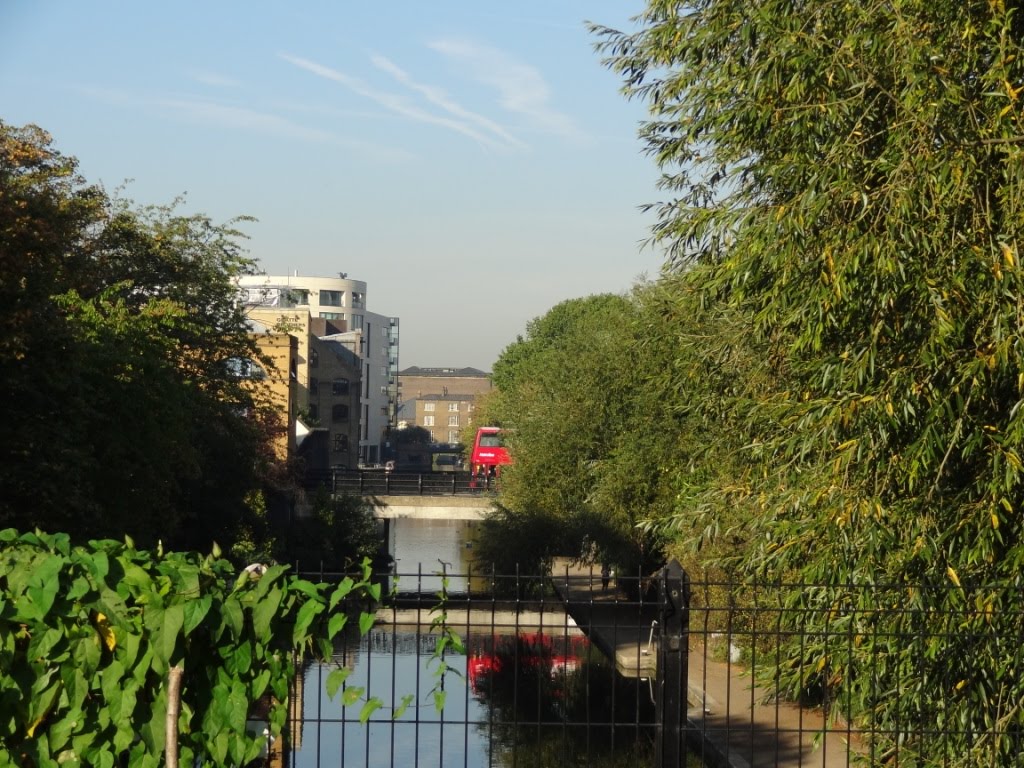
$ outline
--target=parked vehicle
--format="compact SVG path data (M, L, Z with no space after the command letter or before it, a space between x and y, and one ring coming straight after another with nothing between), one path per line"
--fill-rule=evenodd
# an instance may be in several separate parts
M477 431L471 456L471 470L474 476L481 477L493 477L499 475L501 466L511 464L512 460L504 444L503 435L503 430L497 427L480 427Z

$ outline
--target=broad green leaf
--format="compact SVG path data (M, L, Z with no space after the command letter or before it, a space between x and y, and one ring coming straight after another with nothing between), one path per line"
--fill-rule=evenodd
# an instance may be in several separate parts
M333 700L338 691L344 683L351 673L350 669L344 667L340 667L331 671L328 676L325 683L325 689L330 699Z
M60 587L59 574L65 562L64 558L58 555L51 555L35 565L28 582L25 596L30 600L31 610L29 614L24 612L30 605L22 606L22 614L35 618L42 618L49 612L52 607Z
M354 583L350 577L346 576L337 586L331 595L329 602L328 608L333 611L337 604L349 595L353 589Z
M375 614L371 613L361 612L359 618L359 625L360 635L366 635L373 626L375 622Z
M315 617L324 610L323 604L315 600L308 600L299 610L296 619L292 634L292 643L296 646L304 642L308 635L308 631L311 624Z
M122 664L118 661L114 659L100 674L101 689L108 706L113 706L112 703L117 697L119 700L124 683L125 670Z
M72 657L86 678L91 678L98 667L101 659L101 640L96 632L90 632L72 642Z
M185 637L188 637L196 627L200 625L206 617L210 609L212 603L212 599L211 595L207 594L194 600L189 600L183 603L184 616L183 627Z
M294 591L304 594L313 599L319 599L321 596L321 589L308 580L296 579L289 582L289 588Z
M342 700L343 706L351 706L361 699L364 693L365 688L357 686L353 686L345 689L343 693Z
M251 646L247 643L240 643L234 650L231 659L231 666L233 673L237 676L245 676L249 671L252 664L252 651Z
M57 703L62 686L60 678L55 675L56 669L51 669L34 680L32 687L32 695L29 702L27 722L24 733L30 738L34 736L36 730Z
M232 640L237 640L241 635L244 624L244 619L242 607L237 598L232 595L226 598L221 606L221 612L222 622L230 631Z
M348 616L342 612L338 612L331 616L328 622L328 637L331 639L335 638L339 632L343 629L347 622Z
M402 717L415 698L410 694L406 694L402 698L398 707L393 711L393 719L397 720Z
M113 768L115 761L114 756L109 750L99 750L89 757L95 768Z
M359 716L360 723L364 725L368 722L373 713L383 705L383 703L378 697L372 697L367 700L361 709Z
M64 634L59 630L54 628L50 628L43 631L38 631L32 636L27 649L27 657L31 660L45 659L52 663L57 660L52 653L53 648L64 639Z
M269 637L271 624L277 613L283 593L279 587L275 586L266 592L264 597L253 607L253 627L257 638L264 639Z
M230 689L227 701L227 726L235 733L244 733L246 720L248 713L248 701L246 697L244 688L236 682Z
M176 646L184 621L184 608L182 604L178 603L167 607L164 613L163 623L160 629L158 645L155 649L157 656L170 665L174 655Z
M271 674L269 670L264 669L259 672L251 683L251 697L254 701L260 698L266 691L270 680Z

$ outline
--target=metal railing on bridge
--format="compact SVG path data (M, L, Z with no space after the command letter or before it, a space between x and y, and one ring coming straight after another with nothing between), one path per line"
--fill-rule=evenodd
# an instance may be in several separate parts
M377 496L403 495L418 496L466 495L495 493L499 479L492 476L473 475L469 472L413 472L397 471L388 472L380 469L360 470L334 469L310 475L306 485L313 487L328 487L335 493L350 493Z

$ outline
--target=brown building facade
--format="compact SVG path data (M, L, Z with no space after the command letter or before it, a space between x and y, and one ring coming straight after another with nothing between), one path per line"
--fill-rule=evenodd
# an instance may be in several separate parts
M433 442L443 444L459 444L462 431L471 422L476 399L492 390L490 374L474 368L429 368L411 367L399 372L399 391L401 398L400 425L403 420L406 426L419 426L429 431Z

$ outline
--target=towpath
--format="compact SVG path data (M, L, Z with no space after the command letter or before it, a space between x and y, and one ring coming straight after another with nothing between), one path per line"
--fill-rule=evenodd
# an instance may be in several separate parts
M723 640L700 629L701 622L691 615L688 666L688 715L691 749L702 752L708 764L738 768L845 768L855 763L855 753L861 748L857 733L848 728L827 727L821 710L772 700L767 691L753 684L750 667L732 661ZM629 600L611 583L604 585L599 570L561 558L553 566L554 584L576 624L625 676L656 678L657 632L652 632L652 623L658 619L658 606L654 601Z

